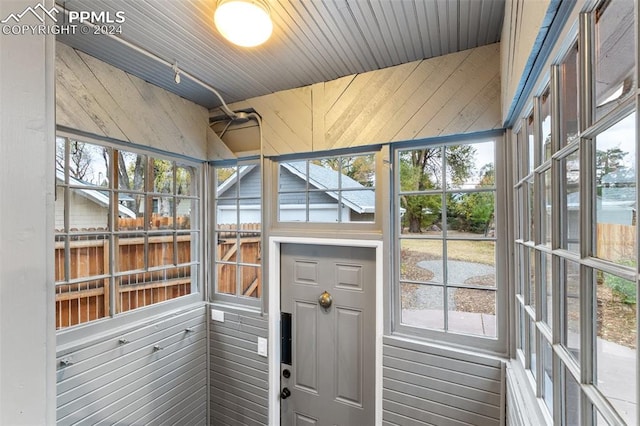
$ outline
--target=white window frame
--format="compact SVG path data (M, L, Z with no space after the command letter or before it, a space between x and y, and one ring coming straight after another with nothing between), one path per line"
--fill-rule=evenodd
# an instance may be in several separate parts
M391 152L393 160L392 225L391 239L393 244L392 307L392 334L436 342L444 342L453 346L494 355L505 355L507 351L508 331L507 296L507 232L499 232L506 229L507 204L499 200L505 200L507 191L506 160L507 148L501 131L466 135L462 135L419 142L393 144ZM496 196L495 213L495 234L496 306L496 338L462 334L458 332L429 329L402 324L401 318L402 314L400 280L400 250L399 245L400 220L398 196L400 192L398 152L403 150L418 149L426 146L433 147L488 142L495 141L495 192Z

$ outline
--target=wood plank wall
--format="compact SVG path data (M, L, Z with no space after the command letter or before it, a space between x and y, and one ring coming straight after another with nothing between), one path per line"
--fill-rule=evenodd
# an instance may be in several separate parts
M498 359L469 353L385 337L383 343L383 425L436 425L447 426L478 425L504 425L504 362Z
M200 159L207 159L208 111L203 107L179 97L92 57L61 43L56 43L56 124L97 135L156 148Z
M220 426L251 426L266 425L268 421L268 359L257 354L257 337L268 338L268 318L257 315L237 313L226 311L224 322L211 321L209 338L210 360L210 381L211 385L210 406L211 425Z
M517 97L524 71L533 47L544 20L551 1L547 0L530 1L524 0L512 0L506 2L504 22L501 38L501 54L504 59L501 63L502 87L502 94L501 99L503 118L505 120L512 103Z
M229 105L233 110L253 108L263 117L264 155L275 155L326 150L484 131L501 127L500 92L500 44L493 44L435 58L413 62L380 70L347 76L336 80L258 97ZM254 125L231 127L223 137L223 141L237 156L247 151L260 149L259 138ZM221 131L226 123L221 123L213 129ZM218 109L210 113L215 117L222 115ZM251 147L247 147L247 140L255 141Z
M163 424L202 425L207 423L207 340L205 307L199 306L191 309L129 325L124 329L114 330L82 345L59 350L57 356L57 423L61 425L76 424Z

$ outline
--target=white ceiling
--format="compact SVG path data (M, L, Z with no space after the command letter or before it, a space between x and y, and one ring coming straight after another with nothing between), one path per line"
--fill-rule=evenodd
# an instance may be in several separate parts
M171 63L177 62L179 67L217 89L228 103L279 91L422 59L438 56L499 41L504 13L504 0L268 0L274 25L273 35L264 45L249 49L233 46L222 37L212 24L216 0L69 0L60 4L69 11L124 12L125 22L121 24L122 33L118 37ZM185 78L176 85L172 69L110 36L82 34L59 36L58 40L166 89L209 108L221 105L212 93Z

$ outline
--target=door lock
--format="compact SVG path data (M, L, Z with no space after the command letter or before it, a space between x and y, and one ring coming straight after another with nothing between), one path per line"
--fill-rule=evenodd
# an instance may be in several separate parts
M283 388L280 395L282 400L286 399L291 396L291 394L290 390L286 387L284 388Z
M291 374L289 369L284 369L282 372L283 377L285 378L289 378Z

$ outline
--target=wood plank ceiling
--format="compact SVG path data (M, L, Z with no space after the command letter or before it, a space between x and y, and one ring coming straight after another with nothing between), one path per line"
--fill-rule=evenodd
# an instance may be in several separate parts
M193 0L187 1L165 0L69 0L57 5L69 11L124 12L125 17L120 38L179 67L217 89L228 103L346 76L447 54L497 42L500 38L504 9L504 0L268 0L274 25L273 35L264 45L249 49L232 46L215 29L212 19L217 0ZM179 85L175 83L172 69L113 37L105 35L90 35L79 32L75 35L59 35L58 40L194 102L209 108L219 106L220 102L212 93L184 77Z

